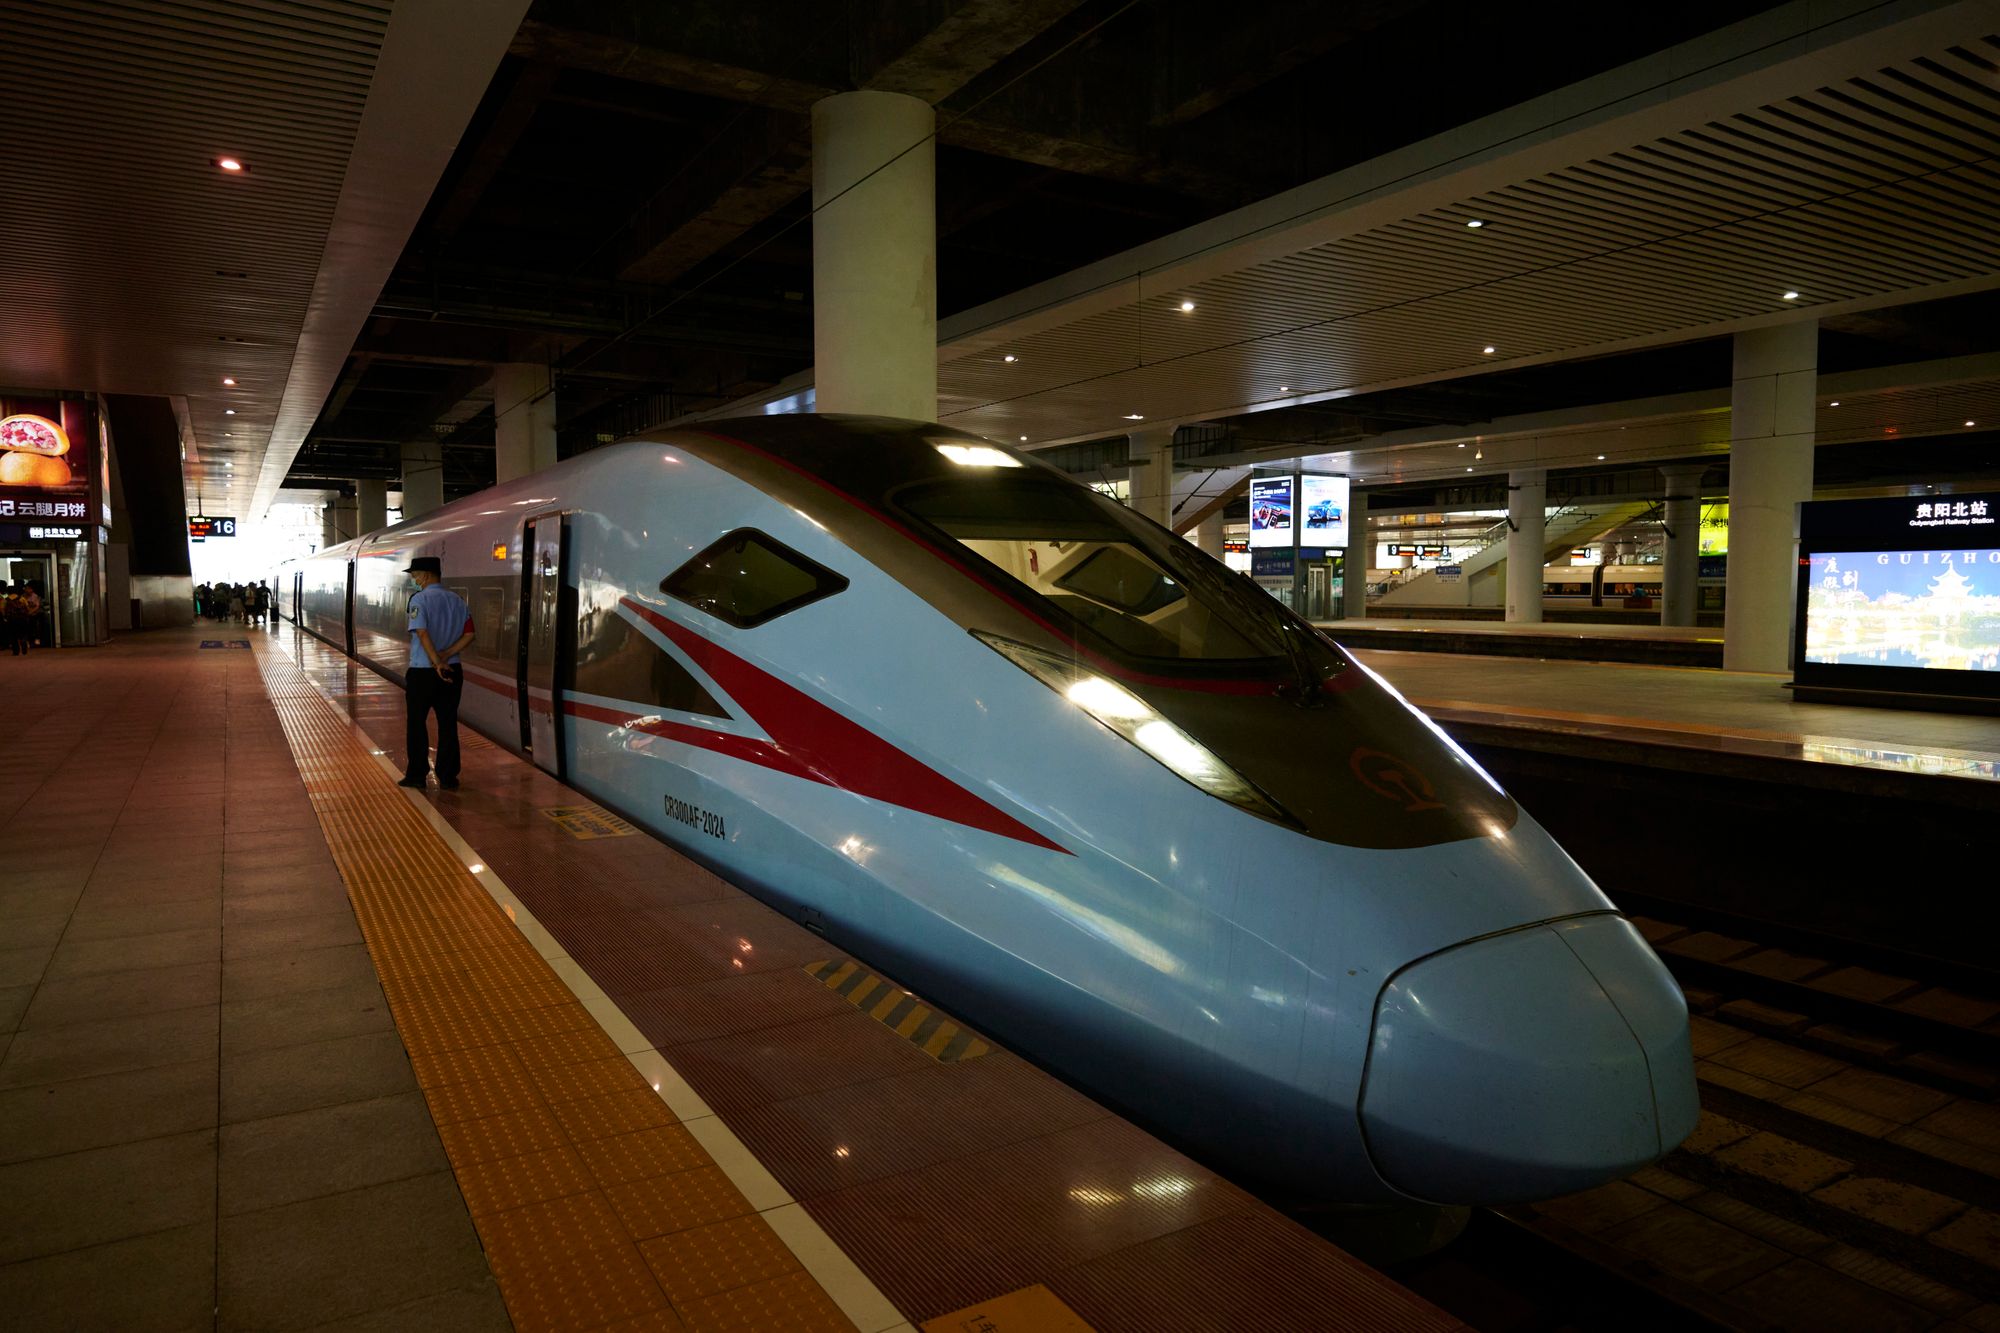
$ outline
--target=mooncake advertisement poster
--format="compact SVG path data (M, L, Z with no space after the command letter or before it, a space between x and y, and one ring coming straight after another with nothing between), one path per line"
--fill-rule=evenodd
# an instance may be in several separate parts
M92 440L73 440L63 427L62 405L58 400L0 395L0 520L38 520L56 524L82 525L87 521Z

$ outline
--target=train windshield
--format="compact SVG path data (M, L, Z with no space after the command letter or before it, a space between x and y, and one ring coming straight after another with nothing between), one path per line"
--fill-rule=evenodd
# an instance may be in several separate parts
M1085 488L1049 477L989 474L978 479L920 485L898 493L893 500L907 515L952 539L1032 594L1055 619L1122 656L1155 662L1214 663L1268 662L1298 653L1297 630L1276 602L1193 548Z

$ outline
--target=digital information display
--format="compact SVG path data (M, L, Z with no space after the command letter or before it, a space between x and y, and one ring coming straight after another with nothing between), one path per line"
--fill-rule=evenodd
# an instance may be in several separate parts
M1292 476L1252 478L1249 492L1250 542L1251 548L1288 547L1295 545L1294 526L1294 489Z
M1304 524L1300 545L1321 548L1342 548L1347 544L1350 481L1344 477L1305 475L1300 478L1299 510Z
M194 516L189 518L189 535L192 540L202 540L212 537L232 537L236 535L236 518L229 516Z
M1794 634L1794 668L1796 684L2000 698L2000 494L1808 503L1800 510L1800 584Z

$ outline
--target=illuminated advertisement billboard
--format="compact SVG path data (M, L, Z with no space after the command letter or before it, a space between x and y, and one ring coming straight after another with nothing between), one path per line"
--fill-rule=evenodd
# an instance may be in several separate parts
M1349 480L1344 477L1306 475L1300 478L1299 507L1302 525L1300 542L1303 546L1319 548L1341 548L1347 544L1349 500Z
M1289 547L1294 546L1294 489L1292 476L1252 478L1249 491L1250 541L1252 548Z
M88 522L91 440L72 440L61 423L61 404L55 401L0 399L0 520L36 520L83 525Z
M1820 502L1802 506L1799 594L1794 639L1794 667L1797 684L2000 698L2000 493L1899 499Z

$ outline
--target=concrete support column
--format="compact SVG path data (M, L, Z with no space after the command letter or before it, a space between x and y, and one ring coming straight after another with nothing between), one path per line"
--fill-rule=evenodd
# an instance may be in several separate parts
M1508 481L1510 531L1507 538L1505 621L1512 623L1540 623L1543 619L1543 576L1546 541L1546 473L1542 468L1510 471Z
M1138 513L1170 528L1173 493L1173 429L1169 427L1128 433L1128 459L1133 465L1129 473L1130 506Z
M826 98L812 106L813 266L816 410L935 421L937 413L936 274L936 210L932 106L919 98L884 92L852 92Z
M539 364L510 363L495 366L493 380L496 420L496 482L502 482L534 474L553 466L557 460L555 398L547 366Z
M1695 626L1698 606L1700 487L1705 468L1701 465L1686 465L1661 469L1665 478L1663 588L1660 624L1667 626Z
M387 482L380 480L357 480L357 533L366 533L378 531L387 525Z
M1803 322L1737 334L1734 341L1730 470L1730 539L1727 566L1724 667L1729 670L1780 672L1788 669L1794 604L1797 505L1812 497L1817 381L1817 322Z
M401 447L402 485L402 517L407 520L432 512L443 505L442 448L435 438L404 443Z
M1343 553L1343 596L1340 614L1343 619L1359 620L1366 618L1366 586L1368 570L1374 554L1374 545L1365 520L1367 500L1357 492L1350 492L1347 541Z
M1225 522L1221 511L1217 510L1199 522L1191 534L1193 542L1199 550L1219 560L1224 556L1224 544Z
M322 549L351 540L358 535L358 504L355 498L336 495L330 498L322 508Z

